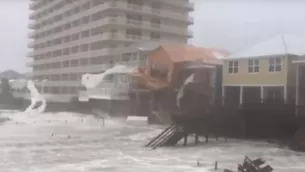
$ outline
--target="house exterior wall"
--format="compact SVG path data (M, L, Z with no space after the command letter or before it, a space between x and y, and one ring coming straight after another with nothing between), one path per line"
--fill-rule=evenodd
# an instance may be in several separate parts
M151 54L152 55L148 57L148 65L147 72L151 77L152 66L155 65L165 65L167 68L169 72L168 73L167 80L168 81L165 81L170 83L172 80L172 75L174 71L174 66L175 66L167 54L164 49L160 48Z
M293 60L297 60L299 58L296 56L289 56L289 60L287 60L288 71L287 72L287 85L290 86L294 86L295 88L296 84L296 73L297 65L292 63Z
M287 95L288 103L295 103L296 101L296 75L297 65L292 63L293 60L297 60L298 58L298 56L294 56L290 55L288 58L287 63L288 68L287 75Z
M231 74L227 71L229 71L229 60L225 60L224 62L223 69L223 84L224 86L228 86L233 85L233 86L252 85L285 85L287 82L287 73L289 69L288 64L288 58L283 56L282 58L281 56L282 62L282 70L278 72L269 72L269 58L259 58L259 72L257 73L249 73L248 70L248 60L251 58L241 59L237 59L239 68L237 73ZM291 68L291 73L293 69Z

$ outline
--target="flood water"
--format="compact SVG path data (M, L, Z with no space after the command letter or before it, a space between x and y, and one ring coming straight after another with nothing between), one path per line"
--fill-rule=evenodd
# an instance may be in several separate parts
M28 114L20 112L1 112L1 118L10 117L10 121L2 122L0 132L0 172L158 172L162 171L167 172L197 172L212 171L214 162L217 160L220 168L229 168L235 171L237 163L241 163L245 155L252 157L262 157L274 168L276 172L305 172L305 153L298 153L266 143L245 141L229 140L226 144L225 140L213 141L207 144L191 145L188 147L178 146L171 148L160 148L153 150L143 147L146 143L160 132L165 127L159 126L149 126L142 122L131 121L127 121L119 119L107 119L105 126L93 116L70 113L54 113ZM201 164L197 167L197 160Z

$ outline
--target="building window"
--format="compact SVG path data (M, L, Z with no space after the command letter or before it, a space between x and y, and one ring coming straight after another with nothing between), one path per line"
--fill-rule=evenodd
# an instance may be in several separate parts
M77 74L70 74L69 76L69 80L72 81L76 81L77 79Z
M79 40L80 34L81 33L76 33L72 35L71 38L72 41Z
M82 5L82 10L84 11L90 9L91 5L90 2L87 2Z
M248 60L248 72L251 73L255 73L259 72L259 60L257 59L253 60L255 59L250 59L252 60Z
M101 56L97 56L99 57L94 57L90 59L90 64L93 65L104 64L105 61L103 57Z
M87 66L89 63L89 59L85 58L80 60L80 65L83 66Z
M93 0L92 3L93 8L95 6L96 6L100 5L104 3L104 1L100 0Z
M98 11L100 12L97 12L91 15L91 21L96 21L101 19L104 18L104 14L103 11ZM102 1L100 0L99 0L97 1Z
M90 33L90 31L88 30L84 31L82 31L81 34L82 38L84 38L89 37Z
M90 50L99 50L103 48L103 41L99 41L97 42L91 43L90 46Z
M103 34L103 28L101 27L97 27L92 29L91 30L91 36L93 36Z
M130 24L136 24L134 25L139 24L142 22L142 16L140 15L135 15L127 14L127 23Z
M88 24L90 21L90 16L84 16L82 19L82 24Z
M71 40L70 36L65 36L64 39L65 44L66 43L71 41Z
M159 28L161 24L161 23L160 19L154 19L156 18L152 19L151 20L151 24L154 28L155 27Z
M87 52L89 49L89 44L84 44L80 46L81 50L81 52Z
M70 66L70 61L64 61L63 63L63 67L66 68Z
M150 38L153 40L155 40L160 39L161 35L160 37L160 33L151 32L150 34Z
M68 88L66 87L62 87L61 89L61 93L64 94L68 94Z
M62 77L62 81L68 81L69 79L69 75L67 74L62 74L61 79Z
M281 58L272 58L270 59L269 60L269 72L277 72L282 70L282 65Z
M74 67L80 66L79 65L79 60L72 60L71 62L71 66Z
M152 64L151 69L151 76L155 77L164 81L166 81L168 76L169 71L167 66L163 64Z
M135 29L127 29L126 31L126 35L127 37L135 40L136 39L141 39L142 34L141 30Z
M238 62L239 61L235 60L233 61L229 61L229 64L228 73L238 73L238 67L239 69Z
M72 23L72 27L76 27L80 25L81 23L81 22L78 18L76 21L75 19Z
M74 54L79 52L79 47L77 46L75 46L71 48L71 54Z
M69 55L70 53L70 49L69 48L65 48L64 50L63 48L63 55Z
M69 93L72 94L76 94L77 92L77 88L75 87L70 87Z
M151 7L152 11L152 12L156 13L160 13L161 6L160 3L159 3L155 2L157 3L152 3Z

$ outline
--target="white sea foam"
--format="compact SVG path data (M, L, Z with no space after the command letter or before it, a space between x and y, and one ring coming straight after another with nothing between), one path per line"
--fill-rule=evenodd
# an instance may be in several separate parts
M211 139L209 143L196 146L191 143L187 148L180 145L173 148L159 148L155 150L144 148L144 145L161 131L166 126L151 126L129 122L122 119L115 119L107 118L105 126L92 115L79 114L63 112L59 113L48 113L30 114L20 112L16 113L6 113L1 114L10 118L12 120L1 125L0 136L0 153L1 157L0 166L1 171L22 171L33 172L37 171L52 172L95 172L99 171L116 172L140 172L144 171L149 172L165 171L170 172L181 172L212 171L214 163L217 159L220 168L229 168L235 170L237 163L241 163L245 155L247 155L254 158L260 156L266 159L268 163L272 165L277 172L300 172L305 170L304 153L297 153L284 149L280 149L273 145L265 143L257 142L234 140L230 139L226 143L222 138L218 141ZM189 142L193 143L194 138L190 137ZM198 161L201 166L196 166Z

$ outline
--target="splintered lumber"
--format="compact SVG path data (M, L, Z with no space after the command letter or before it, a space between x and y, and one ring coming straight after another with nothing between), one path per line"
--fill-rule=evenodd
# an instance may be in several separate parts
M267 165L265 161L260 158L258 158L254 160L252 160L246 156L242 165L239 164L238 167L238 172L272 172L273 170L273 168L269 165Z

